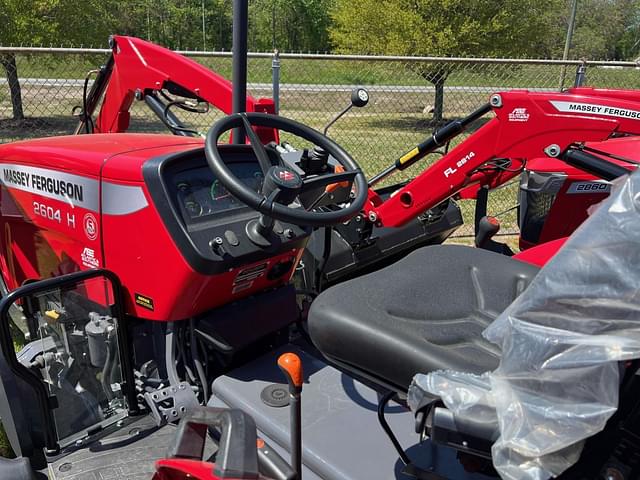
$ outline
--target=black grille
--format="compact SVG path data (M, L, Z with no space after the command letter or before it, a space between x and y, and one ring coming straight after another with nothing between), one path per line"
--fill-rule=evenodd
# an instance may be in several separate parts
M526 200L520 202L521 234L522 240L533 244L538 243L546 218L556 197L556 193L552 193L543 191L527 191L521 190L521 199Z

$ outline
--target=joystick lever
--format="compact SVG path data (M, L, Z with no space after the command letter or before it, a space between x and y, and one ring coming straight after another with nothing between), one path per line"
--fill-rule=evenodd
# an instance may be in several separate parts
M501 227L499 220L495 217L491 216L484 216L479 220L475 243L476 247L484 249L505 255L510 256L514 254L508 245L504 243L494 241L493 238L499 231Z
M483 216L480 220L478 224L478 230L475 239L475 246L479 248L485 248L492 239L499 231L501 227L499 220L495 217L489 216Z
M291 454L291 463L296 475L297 480L301 480L302 468L302 451L301 428L301 396L303 380L303 376L302 363L299 357L293 353L285 353L278 358L278 365L287 380L290 399L290 432Z

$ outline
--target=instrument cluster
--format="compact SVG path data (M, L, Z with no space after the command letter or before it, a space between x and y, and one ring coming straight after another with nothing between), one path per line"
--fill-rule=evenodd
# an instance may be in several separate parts
M184 219L188 223L220 213L247 207L230 193L214 175L207 166L182 171L175 174L173 180L178 196L178 203L181 208ZM256 192L260 191L264 177L258 163L254 161L235 161L228 164L229 168L235 176Z

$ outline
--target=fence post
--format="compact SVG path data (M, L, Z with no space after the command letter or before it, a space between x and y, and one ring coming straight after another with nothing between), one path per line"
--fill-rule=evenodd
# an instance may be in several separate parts
M279 53L277 49L273 51L272 62L272 94L274 103L275 113L278 114L279 112L280 98L280 62Z
M575 82L574 86L579 87L583 86L586 82L586 62L584 59L583 62L579 65L578 66L576 72Z

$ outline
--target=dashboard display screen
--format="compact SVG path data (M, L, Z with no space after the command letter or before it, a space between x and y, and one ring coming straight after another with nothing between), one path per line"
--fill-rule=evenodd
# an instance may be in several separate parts
M190 223L198 219L219 213L241 208L246 206L230 194L208 167L199 167L176 173L173 177L172 182L177 192L179 206L186 222ZM246 185L258 193L262 187L263 175L258 163L254 161L250 162L239 161L226 163L229 170Z

